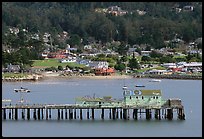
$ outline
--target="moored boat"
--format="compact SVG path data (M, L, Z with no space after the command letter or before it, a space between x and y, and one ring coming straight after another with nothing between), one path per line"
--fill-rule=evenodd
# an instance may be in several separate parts
M148 82L161 82L161 80L157 79L153 79Z
M134 87L146 87L143 85L137 85Z
M20 89L14 89L14 92L17 92L15 93L19 92L24 93L28 93L32 91L26 88L21 87Z

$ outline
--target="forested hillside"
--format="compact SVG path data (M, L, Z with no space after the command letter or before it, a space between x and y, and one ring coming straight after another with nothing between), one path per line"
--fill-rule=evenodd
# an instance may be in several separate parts
M158 47L162 45L165 40L171 40L177 33L184 41L188 42L202 36L202 3L194 2L11 2L2 3L2 20L3 32L4 34L9 27L16 27L28 29L29 31L34 33L41 32L41 33L48 32L55 34L64 30L72 34L76 34L83 38L91 36L97 40L101 40L103 42L107 42L112 40L117 40L124 41L130 44L135 44L148 43L154 47ZM128 11L128 14L121 16L114 16L110 14L106 14L95 12L95 8L107 8L110 6L116 6L116 5L121 7L122 10ZM176 12L176 8L182 8L188 5L190 5L194 7L193 11L186 11ZM137 10L146 11L146 15L139 15Z
M198 38L202 38L202 2L2 2L2 9L2 61L3 64L14 63L22 63L32 65L31 60L41 59L41 53L45 50L65 49L68 43L72 47L78 47L78 53L82 53L84 46L91 42L96 42L102 44L101 47L95 49L102 49L108 42L120 42L119 45L113 45L107 49L109 49L117 52L122 55L126 54L128 47L132 47L134 45L147 45L151 48L160 48L167 47L166 42L171 42L172 40L179 39L185 42L186 44L194 41ZM198 48L202 48L199 44Z

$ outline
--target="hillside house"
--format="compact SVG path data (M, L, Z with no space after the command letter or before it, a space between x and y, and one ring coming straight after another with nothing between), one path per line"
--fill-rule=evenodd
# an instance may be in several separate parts
M109 65L107 61L92 61L89 63L89 67L93 69L102 68L108 68L108 64Z
M115 72L116 71L112 68L96 68L94 71L95 75L104 75L102 76L109 75L113 75Z

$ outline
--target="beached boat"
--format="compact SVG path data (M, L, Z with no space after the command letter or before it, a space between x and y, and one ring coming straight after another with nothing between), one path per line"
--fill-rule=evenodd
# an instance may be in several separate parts
M14 89L14 92L18 93L16 92L24 93L28 93L32 91L26 88L21 87L20 89Z
M154 79L150 80L150 82L161 82L161 80L157 79Z

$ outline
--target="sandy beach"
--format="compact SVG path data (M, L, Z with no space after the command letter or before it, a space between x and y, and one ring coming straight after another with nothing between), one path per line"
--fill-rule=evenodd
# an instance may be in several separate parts
M118 75L104 76L87 75L78 75L64 76L60 76L60 74L58 73L43 73L42 76L43 74L44 78L66 78L68 79L73 78L88 79L128 79L133 78L132 76L128 75Z

